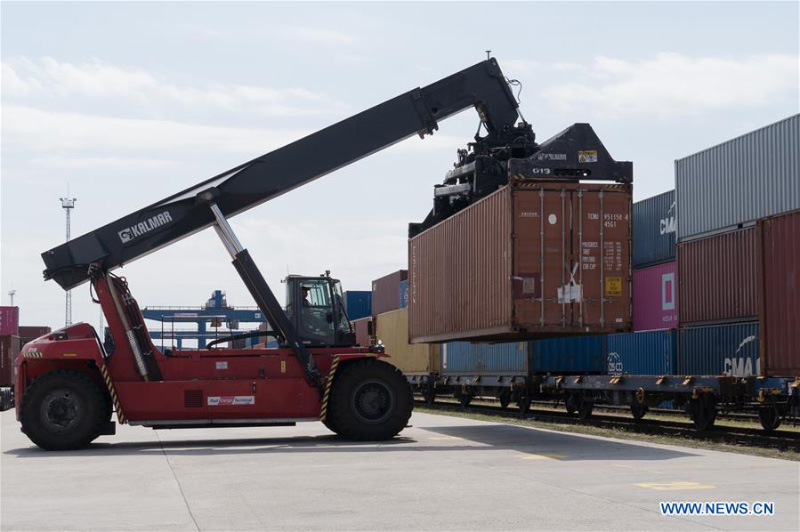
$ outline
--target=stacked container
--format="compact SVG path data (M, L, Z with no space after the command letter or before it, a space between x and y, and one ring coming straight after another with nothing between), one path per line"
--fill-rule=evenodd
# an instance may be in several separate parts
M672 190L636 203L633 208L633 323L635 331L655 330L677 327L677 294L675 252L675 232L676 228L675 207L675 191Z
M0 387L13 386L13 374L14 360L21 346L19 335L19 307L13 306L0 306Z
M372 291L346 291L343 293L345 310L350 321L352 321L367 317L372 315Z
M400 301L400 283L408 279L408 270L399 270L375 280L372 283L372 315L376 316L380 314L401 308Z
M680 160L676 161L676 187L678 214L678 299L681 330L678 366L680 374L710 374L791 376L800 374L800 301L798 287L800 276L800 214L800 208L800 115L796 115Z
M388 362L396 366L408 377L425 377L438 374L440 370L440 346L435 344L420 344L410 345L408 341L408 309L399 309L378 315L375 319L375 335L385 347L385 352L389 355Z

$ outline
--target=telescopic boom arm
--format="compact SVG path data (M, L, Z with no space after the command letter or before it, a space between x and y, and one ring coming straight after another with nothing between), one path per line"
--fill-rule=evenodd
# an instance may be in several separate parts
M66 291L88 280L88 266L95 263L106 272L215 224L219 216L229 217L249 209L415 134L421 137L438 129L437 122L469 107L475 107L488 131L487 138L500 138L518 119L517 103L495 59L489 59L422 88L417 88L205 181L41 254L46 265L45 278L54 280ZM219 209L216 215L209 207L213 204Z

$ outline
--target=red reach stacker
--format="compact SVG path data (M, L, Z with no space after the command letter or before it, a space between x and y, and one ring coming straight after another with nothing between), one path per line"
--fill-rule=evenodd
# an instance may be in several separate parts
M16 361L16 414L23 432L39 447L50 450L76 449L115 431L114 412L119 423L156 428L178 428L291 425L299 421L323 421L328 428L347 439L382 440L394 437L407 425L412 409L412 395L403 375L384 360L382 349L355 346L355 337L343 307L339 282L328 275L316 277L288 276L286 307L281 306L248 253L237 239L227 219L415 134L433 134L438 121L470 107L476 107L486 134L475 141L488 149L518 144L521 137L533 145L531 126L517 123L517 102L495 59L489 59L423 88L417 88L135 212L42 254L46 267L44 276L68 290L88 281L108 323L109 334L102 341L93 327L82 322L48 334L25 345ZM279 347L274 349L230 349L211 344L192 350L158 350L151 341L141 313L125 279L114 274L114 269L208 227L214 228L232 258L234 266L266 318Z

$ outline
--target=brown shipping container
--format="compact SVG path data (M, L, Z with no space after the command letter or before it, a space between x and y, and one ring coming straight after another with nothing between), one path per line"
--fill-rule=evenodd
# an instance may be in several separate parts
M0 336L0 387L9 387L13 385L14 381L14 362L19 351L22 346L18 336Z
M409 286L410 338L412 342L441 342L455 340L518 340L577 334L628 331L631 327L631 185L561 183L511 183L409 241Z
M356 341L359 346L371 346L370 324L374 321L372 317L366 317L351 321L351 324L356 336Z
M758 318L757 273L757 237L755 226L745 229L679 244L677 249L679 294L678 299L679 310L678 317L681 324L692 325L754 320Z
M20 326L18 334L19 337L28 341L35 339L50 333L53 330L47 326Z
M404 308L376 316L376 335L385 347L385 352L391 357L386 360L398 368L406 375L419 375L438 374L440 370L440 346L433 344L423 344L409 345L408 340L408 308Z
M800 302L800 210L786 215L760 220L759 225L761 240L760 283L759 306L761 310L760 319L761 368L764 373L771 376L800 376Z
M399 291L399 283L408 278L408 270L403 269L380 278L372 282L372 315L376 315L400 308Z

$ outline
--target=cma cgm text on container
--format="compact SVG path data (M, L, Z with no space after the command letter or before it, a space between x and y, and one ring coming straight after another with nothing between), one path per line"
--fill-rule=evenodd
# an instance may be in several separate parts
M631 327L631 185L513 182L409 240L409 327L411 342L436 342L471 339L492 340L513 340L560 335L629 331Z
M676 260L675 259L676 225L676 213L675 190L667 192L651 197L633 204L633 256L632 260L634 269Z

